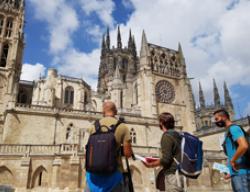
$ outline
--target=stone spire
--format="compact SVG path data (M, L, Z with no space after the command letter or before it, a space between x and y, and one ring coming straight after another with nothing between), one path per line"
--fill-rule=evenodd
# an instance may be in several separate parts
M225 107L228 108L233 109L234 108L233 105L231 97L229 93L229 92L226 82L224 82L224 95Z
M178 51L180 55L180 57L184 58L183 52L182 49L180 42L178 44Z
M213 79L213 85L214 89L213 87L214 91L214 103L215 107L220 107L221 106L220 99L219 91L218 90L215 79Z
M117 40L117 48L121 49L122 48L122 44L120 30L120 26L118 26Z
M109 27L107 29L106 42L106 47L109 51L110 49L110 40Z
M112 89L122 89L123 85L123 81L122 83L121 78L119 66L120 65L116 65L115 73L114 76L112 84Z
M134 57L138 56L137 55L136 45L134 36L133 35L132 42L132 52Z
M148 44L146 36L144 29L142 35L141 49L140 56L143 57L149 56L149 51Z
M129 34L128 47L128 49L132 51L133 47L133 41L131 31L131 30L130 28Z
M204 94L202 88L200 81L199 83L199 96L200 108L203 109L206 107Z
M103 56L106 50L106 44L105 39L105 35L103 35L102 41L102 45L101 52Z

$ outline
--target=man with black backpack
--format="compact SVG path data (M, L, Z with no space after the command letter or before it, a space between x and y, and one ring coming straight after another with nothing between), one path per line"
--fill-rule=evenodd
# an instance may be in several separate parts
M219 127L226 127L225 140L223 146L225 152L228 158L228 166L230 171L230 175L225 175L225 180L231 178L231 182L232 186L234 192L250 192L250 160L249 139L249 135L239 125L235 125L230 119L229 113L225 109L221 109L214 112L215 124Z
M130 133L129 130L125 124L119 120L115 118L117 111L115 104L112 102L108 101L103 104L103 112L104 118L95 122L95 126L90 129L90 136L86 148L86 180L87 186L85 191L90 192L125 192L125 188L122 171L123 171L121 156L123 155L127 158L131 157L132 153Z
M184 190L184 180L185 180L183 175L179 175L179 172L177 166L177 162L174 160L180 161L181 157L181 144L182 138L180 134L174 130L175 126L175 122L174 118L172 114L166 112L159 115L159 124L160 128L163 132L163 134L161 140L161 158L158 160L148 163L150 162L144 162L145 166L151 168L162 166L164 170L165 174L165 191L168 192L183 192Z

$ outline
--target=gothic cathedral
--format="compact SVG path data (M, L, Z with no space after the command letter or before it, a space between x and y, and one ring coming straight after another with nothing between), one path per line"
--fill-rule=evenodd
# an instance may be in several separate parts
M101 48L97 90L96 91L82 79L59 74L56 69L48 69L47 76L34 81L19 80L22 69L22 61L24 46L24 19L25 7L24 0L0 0L0 7L0 185L8 185L21 192L49 191L54 192L81 192L85 186L85 147L89 134L87 130L96 120L102 118L102 104L106 99L115 102L118 108L118 116L124 117L131 134L134 153L144 156L151 156L160 157L160 140L162 133L158 125L158 115L163 112L171 112L175 117L177 130L191 132L202 139L204 147L204 172L198 180L188 182L189 191L210 191L219 190L230 191L229 184L221 180L221 175L211 169L213 162L225 163L226 159L221 150L219 141L224 134L224 130L216 128L212 121L213 111L219 108L226 108L233 117L234 109L226 82L224 86L224 102L222 104L217 86L214 79L214 101L213 105L207 105L201 84L199 84L199 106L195 102L189 76L185 67L187 67L181 45L176 50L149 43L143 30L140 49L137 49L135 39L130 30L127 45L123 45L119 26L117 32L117 45L112 47L108 28L102 40ZM133 179L135 191L142 192L164 191L164 174L162 168L146 169L140 161L130 161L130 167ZM235 122L247 129L248 125L244 118Z

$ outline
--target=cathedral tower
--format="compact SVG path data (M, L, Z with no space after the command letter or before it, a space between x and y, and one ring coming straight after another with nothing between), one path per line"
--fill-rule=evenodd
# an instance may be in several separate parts
M2 114L6 107L12 108L15 103L17 97L18 83L20 78L22 66L22 62L24 43L24 35L23 31L24 27L24 0L2 0L0 3L0 64L0 114Z
M121 109L130 108L133 103L133 93L131 90L134 86L135 80L137 73L138 58L137 57L135 42L133 37L131 31L130 32L128 40L128 46L123 47L121 33L120 28L118 25L117 34L117 45L115 48L114 46L110 47L110 39L109 28L107 29L107 33L103 36L102 45L100 64L99 68L98 83L97 89L98 93L102 95L106 98L115 99L111 97L117 93L112 93L113 91L117 92L117 83L119 77L119 83L123 85L119 89L119 95L120 100L118 101L123 105L119 105Z
M175 116L177 128L192 132L195 130L195 113L194 100L189 78L187 77L185 60L180 43L178 46L178 50L175 50L149 43L146 36L145 31L143 31L140 55L140 60L138 76L138 102L143 116L154 117L163 112L170 112Z

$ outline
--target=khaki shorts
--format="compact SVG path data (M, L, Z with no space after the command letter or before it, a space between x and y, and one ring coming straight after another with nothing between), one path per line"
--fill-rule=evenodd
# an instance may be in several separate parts
M184 192L185 190L185 181L186 183L184 176L177 174L170 174L165 176L165 191L168 192Z

